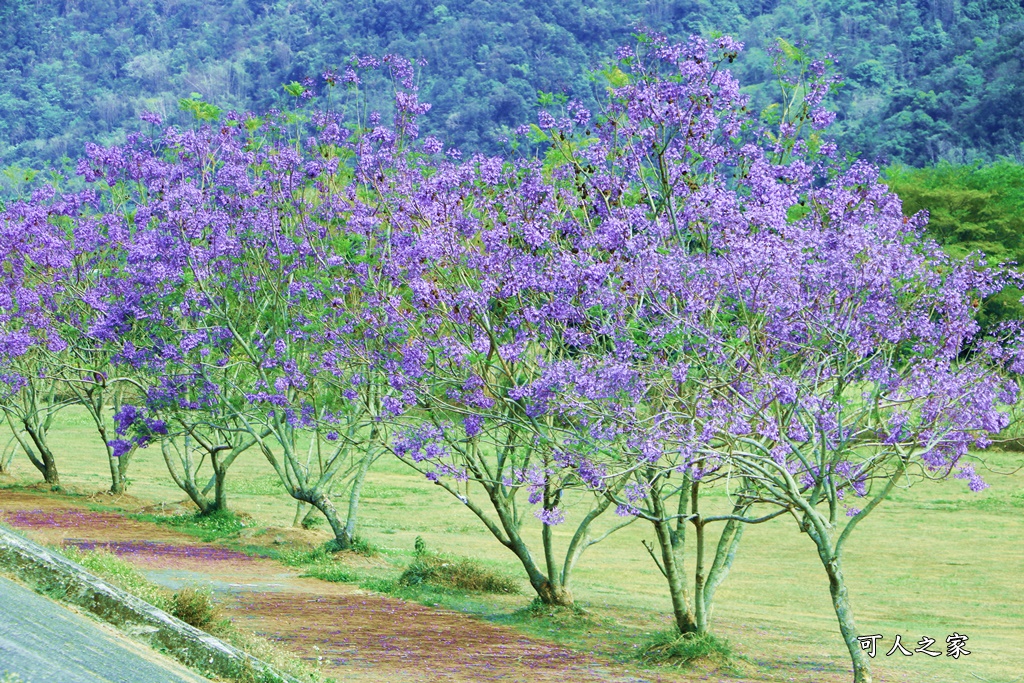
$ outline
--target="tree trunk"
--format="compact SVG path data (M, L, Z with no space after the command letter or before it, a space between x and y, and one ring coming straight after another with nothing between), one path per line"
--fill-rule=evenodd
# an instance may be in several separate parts
M841 633L850 653L854 671L854 683L872 683L869 659L857 639L857 632L839 557L822 557L823 563L829 579L829 586L834 608L840 627Z
M702 634L708 631L708 612L705 600L706 596L705 587L706 589L705 554L705 530L704 523L699 517L693 520L695 527L695 534L696 556L694 586L694 623L696 632Z
M685 577L682 554L682 548L677 548L673 542L671 525L669 521L654 522L662 559L665 577L668 583L673 609L673 614L676 625L681 633L689 633L698 631L698 626L691 608Z
M110 469L112 484L109 490L111 494L119 495L124 493L124 484L119 463L120 458L112 455L108 454L109 469Z
M171 444L165 439L161 444L161 451L170 474L176 485L185 492L188 496L197 506L202 514L210 514L212 505L206 496L198 489L191 471L191 462L187 459L182 464L184 472L184 476L179 475L171 453ZM189 447L186 442L186 449Z
M323 513L335 536L335 542L338 550L347 550L351 548L353 539L348 535L346 527L340 520L333 502L325 495L321 493L313 496L307 501L322 513Z
M228 510L226 484L225 486L227 468L217 453L211 454L211 462L214 473L215 482L214 487L214 493L213 510L220 512Z
M129 464L135 448L118 457L114 457L112 449L107 443L107 435L105 427L99 426L98 430L107 449L109 465L112 483L109 492L114 495L120 495L125 492L127 485L127 479L126 475Z
M357 517L361 494L361 490L368 472L370 466L375 457L374 453L372 449L368 449L361 462L359 469L352 482L352 486L349 497L348 513L346 521L345 532L347 537L354 540Z
M563 586L557 586L548 581L544 581L540 586L534 586L535 589L543 604L553 606L559 606L570 607L574 605L573 593Z
M484 485L507 537L507 541L502 539L499 530L491 528L492 533L517 556L526 571L531 585L544 605L571 607L575 603L571 592L560 581L557 572L552 575L545 575L536 564L528 547L518 532L519 526L508 502L504 500L498 487L494 485ZM482 513L473 510L479 517Z
M709 624L713 613L714 597L718 587L726 578L731 568L745 525L735 520L728 520L720 536L712 566L708 573L704 589L704 597L705 619Z
M54 456L45 441L44 434L38 433L26 419L24 423L26 432L29 436L38 452L38 456L23 441L22 444L32 463L44 477L44 482L55 487L60 486L59 475Z
M677 534L673 532L671 521L668 517L661 494L656 488L652 488L649 496L654 513L658 520L653 522L662 558L662 570L668 583L675 621L680 633L697 632L697 623L692 612L685 577L683 550L683 544Z
M54 457L48 448L42 452L43 461L45 465L43 472L45 482L55 487L59 487L60 485L59 475L57 469Z
M301 500L296 500L296 510L291 527L300 528L306 521L314 509L311 505L308 512L305 507L307 504Z
M2 453L0 453L0 474L8 474L10 463L11 463L18 448L16 437L13 436Z
M106 429L103 423L102 411L103 405L101 392L93 403L93 395L87 392L84 401L91 413L102 441L107 452L112 484L109 492L114 495L123 494L125 489L123 471L120 457L114 457L109 441Z

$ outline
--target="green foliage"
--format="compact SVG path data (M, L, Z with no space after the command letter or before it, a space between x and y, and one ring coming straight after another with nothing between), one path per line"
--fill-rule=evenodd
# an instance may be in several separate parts
M883 4L850 0L816 3L805 0L760 0L624 3L607 0L518 0L502 3L313 2L240 3L236 0L162 2L158 0L70 2L7 0L0 5L0 164L42 167L80 156L86 142L116 142L141 126L136 117L143 110L159 112L169 124L216 121L226 109L263 111L302 97L301 79L344 67L351 54L392 52L427 59L420 81L422 99L434 104L423 129L465 150L497 151L503 134L533 119L538 90L551 105L563 98L579 98L594 110L605 87L622 85L621 73L609 67L597 79L586 76L617 45L636 43L631 28L637 21L677 39L690 34L734 34L748 46L734 66L759 110L778 98L771 66L773 50L802 59L829 52L837 55L848 80L838 103L842 147L920 165L943 159L961 160L998 154L1019 155L1024 133L1024 74L1018 57L1024 40L1024 7L1010 0L979 0L969 3L886 0ZM375 108L386 109L384 90L369 82L360 87Z
M733 657L733 651L727 640L708 633L685 633L681 634L677 631L670 631L657 634L654 638L642 647L638 657L647 664L685 666L701 661L718 666L729 666Z
M282 88L288 95L295 97L300 97L307 89L300 83L293 81L293 82L283 85Z
M962 257L981 251L990 264L1013 262L1024 265L1024 166L1005 159L991 164L958 165L943 163L935 167L918 169L895 165L887 169L885 181L902 198L904 215L912 216L921 210L929 213L928 232L953 256ZM1012 318L1024 318L1024 307L1019 303L1023 292L1015 288L1007 288L984 301L980 316L981 323L988 324Z
M221 113L221 109L209 103L202 101L202 94L194 92L187 98L180 99L178 103L181 110L191 114L198 122L214 122L220 119Z

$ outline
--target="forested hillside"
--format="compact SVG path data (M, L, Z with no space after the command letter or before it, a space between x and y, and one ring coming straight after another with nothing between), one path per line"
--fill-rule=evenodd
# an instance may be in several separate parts
M428 60L422 74L423 98L435 105L425 123L436 134L467 149L493 149L503 129L532 119L538 89L590 99L594 86L586 74L629 38L634 21L674 35L723 31L737 36L748 46L735 69L761 104L774 94L767 48L780 36L820 53L835 53L846 83L834 104L840 115L835 131L842 145L869 158L923 165L942 159L958 162L1001 155L1020 158L1024 133L1024 15L1020 0L714 0L652 0L623 3L610 0L381 0L3 0L0 4L0 165L18 163L37 167L79 154L85 141L115 141L136 125L139 110L155 110L174 120L178 99L194 92L223 107L265 109L281 102L282 85L342 65L352 53L396 53Z

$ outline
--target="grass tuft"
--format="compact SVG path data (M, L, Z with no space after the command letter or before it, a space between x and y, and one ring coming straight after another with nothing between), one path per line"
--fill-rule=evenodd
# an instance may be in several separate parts
M394 595L400 597L401 589L396 580L387 578L376 577L362 580L358 585L362 589L389 595Z
M302 577L315 578L331 582L346 583L358 582L362 577L334 560L334 542L331 541L311 551L304 551L282 552L276 558L285 565L303 568Z
M318 579L330 582L343 583L352 583L360 581L359 575L336 563L320 563L307 566L305 571L299 576Z
M209 633L222 633L228 631L229 623L221 614L219 609L213 600L210 591L194 587L186 587L174 593L171 599L171 614L189 625Z
M224 539L234 538L240 530L254 526L252 520L246 515L239 515L229 510L223 510L205 514L199 512L190 514L168 515L140 514L127 515L132 518L141 521L152 522L172 527L182 532L196 537L205 542L211 542Z
M590 612L576 604L565 606L550 605L543 602L540 597L535 597L528 606L515 611L513 615L517 620L536 619L549 619L566 622L577 621L581 619L588 620L591 616Z
M288 566L295 567L302 567L312 564L318 564L330 561L331 557L331 552L325 545L309 551L285 551L274 554L275 559Z
M686 666L699 661L718 666L731 666L733 658L733 651L728 641L709 633L680 633L676 631L666 631L658 634L640 649L639 657L645 664L679 666Z
M417 586L425 584L450 589L502 594L518 594L520 590L519 584L513 578L486 568L476 560L433 553L425 551L417 553L414 560L398 579L398 584L404 586Z
M341 547L337 540L333 539L324 544L323 548L327 553L352 552L367 557L374 557L380 554L380 550L377 546L358 536L355 536L350 545L346 548Z

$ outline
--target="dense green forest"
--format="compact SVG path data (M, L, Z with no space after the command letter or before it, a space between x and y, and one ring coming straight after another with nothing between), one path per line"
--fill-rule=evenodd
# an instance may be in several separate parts
M1024 165L1005 160L990 164L960 165L941 163L932 167L918 169L896 166L887 169L886 181L902 200L904 214L909 216L923 210L929 212L928 232L953 256L960 257L979 252L984 253L990 264L1015 263L1020 271L1024 265ZM1011 318L1024 319L1023 291L1015 287L1008 287L987 299L981 311L980 320L984 326Z
M673 36L721 31L738 36L747 47L735 70L758 104L776 93L766 49L780 36L818 53L834 52L846 82L834 103L840 118L834 130L842 147L870 159L922 166L942 160L957 162L1024 155L1024 11L1019 0L652 0L622 3L611 0L380 0L1 0L0 5L0 165L45 166L80 153L85 141L115 142L136 125L140 110L154 110L175 121L178 99L195 92L221 107L263 110L281 103L282 85L342 65L352 54L392 52L428 60L421 75L423 98L435 105L425 122L430 131L465 149L494 149L504 129L532 119L538 90L593 100L595 86L586 74L630 38L635 21Z

